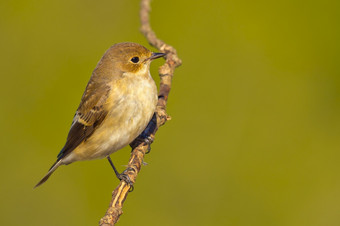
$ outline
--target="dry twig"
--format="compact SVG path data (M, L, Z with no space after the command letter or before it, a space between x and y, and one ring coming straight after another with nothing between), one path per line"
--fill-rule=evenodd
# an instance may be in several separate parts
M169 93L171 88L173 74L175 68L181 65L181 61L178 57L175 49L171 46L158 39L152 30L149 21L150 4L150 0L141 0L140 18L141 22L141 31L144 35L150 44L162 52L166 53L166 63L159 68L160 82L160 87L156 113L157 122L156 127L150 135L153 141L156 132L160 126L164 125L166 121L171 119L166 112L166 106ZM99 224L102 226L115 225L122 213L122 207L131 186L122 180L116 189L112 192L112 199L109 207L104 217L100 220ZM129 176L129 177L134 184L138 173L140 171L144 156L150 146L146 142L142 142L133 149L127 168L123 173Z

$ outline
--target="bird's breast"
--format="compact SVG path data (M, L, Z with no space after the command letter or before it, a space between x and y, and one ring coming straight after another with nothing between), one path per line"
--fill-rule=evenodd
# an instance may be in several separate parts
M112 83L112 87L107 101L104 107L109 111L105 119L88 140L81 144L74 152L75 156L75 160L86 160L99 158L103 158L107 156L129 144L144 130L154 114L157 102L157 88L152 78L137 78L128 76Z

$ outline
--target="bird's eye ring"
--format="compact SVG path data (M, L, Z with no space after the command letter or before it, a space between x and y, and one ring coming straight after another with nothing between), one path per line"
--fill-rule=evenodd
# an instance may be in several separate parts
M133 57L132 59L131 57L131 62L136 63L140 62L139 61L139 57Z

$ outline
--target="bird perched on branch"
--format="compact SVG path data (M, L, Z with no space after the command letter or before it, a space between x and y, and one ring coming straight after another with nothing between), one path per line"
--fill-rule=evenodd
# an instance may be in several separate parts
M115 171L118 178L126 180L126 178L122 178L115 168L110 158L111 154L133 142L143 131L146 127L151 119L155 111L157 100L157 88L155 83L150 74L149 68L152 60L165 56L165 53L153 53L143 46L135 43L118 43L108 49L94 70L83 95L79 106L75 114L65 145L57 156L57 160L52 166L48 172L35 187L37 187L44 183L57 168L62 165L66 165L76 161L90 160L102 158L107 158Z

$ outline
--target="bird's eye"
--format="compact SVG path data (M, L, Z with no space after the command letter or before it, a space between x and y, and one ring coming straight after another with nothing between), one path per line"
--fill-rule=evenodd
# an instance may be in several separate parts
M139 61L139 57L133 57L132 59L131 57L131 62L136 63L140 62Z

